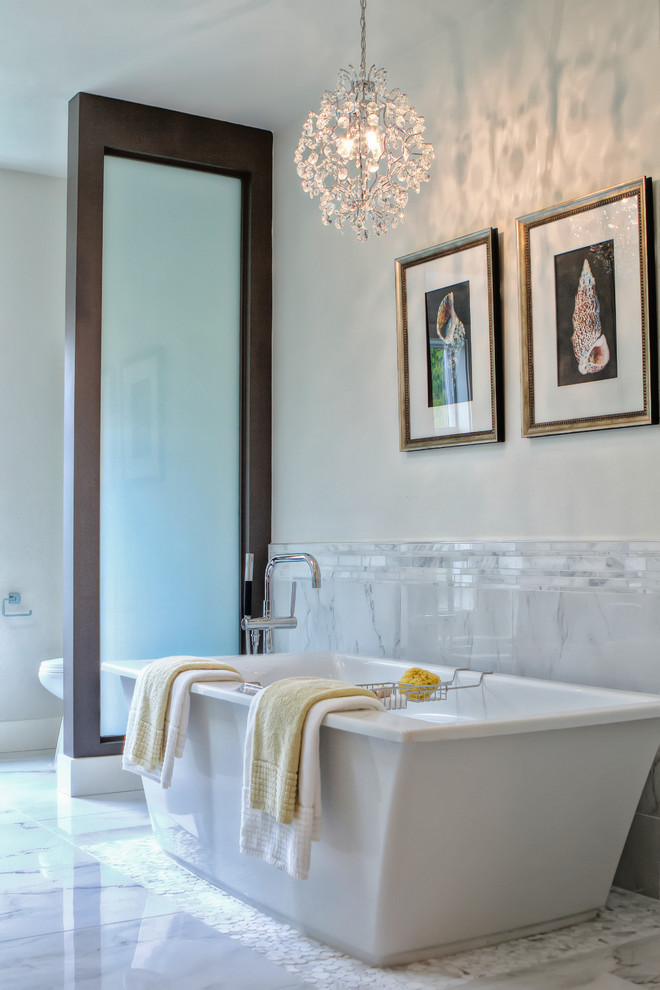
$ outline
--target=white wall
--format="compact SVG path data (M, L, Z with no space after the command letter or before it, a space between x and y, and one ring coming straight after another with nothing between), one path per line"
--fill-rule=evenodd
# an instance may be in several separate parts
M660 178L660 48L657 0L497 0L481 15L452 28L438 22L438 31L387 68L390 87L400 86L427 121L426 136L437 152L430 181L411 197L402 228L363 244L321 224L317 203L302 192L292 159L303 120L275 136L274 482L273 540L277 542L373 540L546 538L613 539L660 539L660 426L533 439L521 439L520 360L515 218L644 174ZM504 350L505 444L401 453L398 448L398 430L394 258L488 227L499 227ZM378 63L378 51L367 49L368 61Z
M62 656L62 455L66 180L0 170L0 476L0 598L15 590L23 596L22 606L33 611L29 618L0 618L0 730L30 719L54 720L62 705L39 684L37 673L42 658ZM21 746L28 749L28 738L21 736Z

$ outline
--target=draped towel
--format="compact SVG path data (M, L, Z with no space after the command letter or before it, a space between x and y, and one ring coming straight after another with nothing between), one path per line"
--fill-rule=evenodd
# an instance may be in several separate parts
M125 769L156 780L166 787L170 785L175 756L182 756L187 731L190 703L190 689L193 683L204 681L233 680L243 681L243 676L235 668L219 660L187 656L176 656L154 660L141 671L137 678L128 720L122 765Z
M277 682L254 697L249 710L244 756L240 846L241 852L260 858L299 879L305 879L309 872L312 842L321 836L321 788L319 746L320 725L329 712L365 709L383 711L384 707L372 692L342 682L311 678L291 678ZM258 752L259 763L255 768L255 756Z

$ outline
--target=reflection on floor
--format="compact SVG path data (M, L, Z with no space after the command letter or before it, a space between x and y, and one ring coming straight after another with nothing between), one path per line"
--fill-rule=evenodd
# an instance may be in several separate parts
M613 891L607 909L594 921L557 932L407 966L378 970L342 955L251 909L187 873L162 854L153 842L141 792L72 799L57 793L50 754L30 754L0 760L0 983L2 990L51 990L75 988L90 990L216 990L276 990L308 986L323 990L376 987L382 990L478 990L610 990L660 986L660 903L629 893Z
M0 763L0 980L1 990L54 990L74 988L89 990L215 990L286 990L305 986L300 978L187 913L172 898L156 894L84 852L80 846L103 841L119 842L150 834L150 824L141 791L90 798L69 798L56 791L52 754L28 754L21 758L4 758Z

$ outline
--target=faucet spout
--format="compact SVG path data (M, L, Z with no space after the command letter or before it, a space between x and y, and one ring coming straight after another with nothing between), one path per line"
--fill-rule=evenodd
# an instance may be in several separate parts
M274 567L279 563L302 561L306 563L309 567L312 575L312 587L316 589L321 588L321 575L320 568L317 561L311 554L305 553L296 553L292 554L283 554L273 556L268 562L266 569L266 586L268 591L268 584Z
M287 554L275 555L270 558L266 567L265 578L265 588L264 617L271 617L272 586L271 588L272 572L277 564L301 561L307 563L310 569L312 576L312 587L316 589L321 588L321 575L320 568L317 561L311 554L305 553L296 553L292 554Z

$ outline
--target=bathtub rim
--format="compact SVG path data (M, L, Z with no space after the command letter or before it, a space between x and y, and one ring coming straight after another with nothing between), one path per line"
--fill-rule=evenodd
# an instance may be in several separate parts
M584 694L586 698L611 700L611 704L541 713L525 716L462 721L455 724L438 724L388 711L381 712L369 710L327 714L322 725L341 730L402 743L431 742L452 739L465 739L563 729L646 719L660 718L660 695L636 692L505 674L493 673L488 676L497 683L516 681L538 690L564 689L571 695ZM240 693L235 682L199 683L192 685L191 693L249 707L252 696ZM276 653L267 655L267 659L284 661L305 656L322 656L341 657L351 660L408 665L409 661L369 657L338 651L318 651L314 653ZM101 669L129 679L136 679L141 669L152 661L144 660L103 661ZM248 660L253 663L258 657L243 655L227 655L212 657L228 663ZM449 673L455 668L428 664L428 668Z

